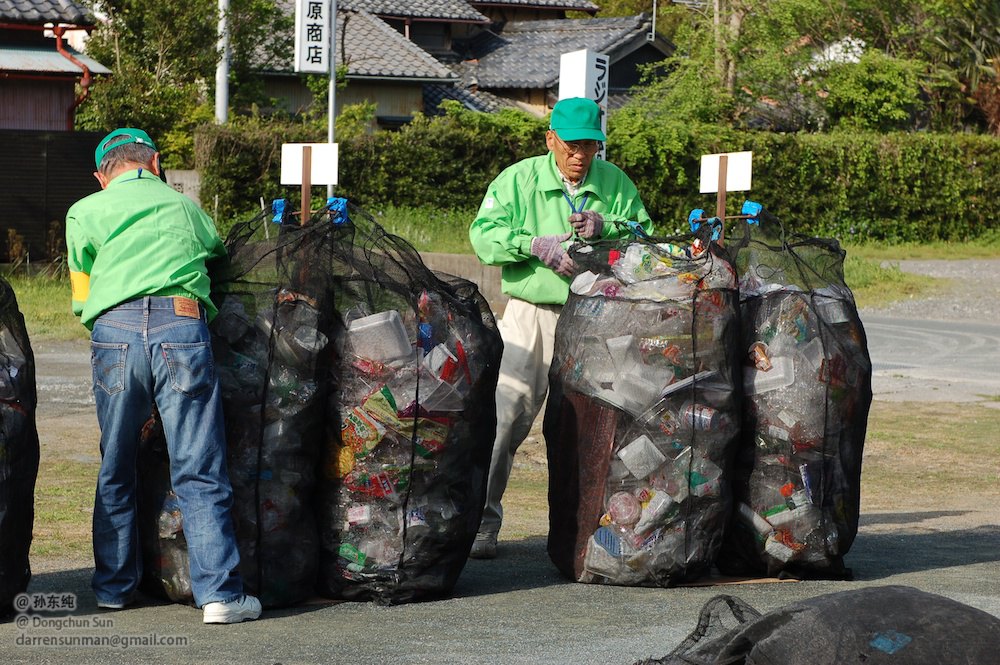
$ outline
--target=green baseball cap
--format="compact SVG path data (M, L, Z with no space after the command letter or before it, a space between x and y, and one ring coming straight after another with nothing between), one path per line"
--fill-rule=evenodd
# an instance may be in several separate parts
M606 138L601 128L601 110L597 103L587 98L576 97L559 100L553 108L550 121L550 128L555 131L558 137L564 141L592 140L605 142Z
M155 144L144 130L133 128L120 128L111 132L100 141L95 151L95 162L98 169L104 157L111 149L132 143L146 145L156 152L157 150ZM113 140L120 137L129 137L118 141Z

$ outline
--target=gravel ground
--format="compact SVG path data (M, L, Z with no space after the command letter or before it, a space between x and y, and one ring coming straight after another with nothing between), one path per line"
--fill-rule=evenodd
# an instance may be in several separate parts
M978 321L995 324L1000 323L1000 259L973 259L969 260L905 260L897 263L903 272L921 274L950 281L940 294L925 298L913 298L870 310L883 316L893 316L910 319Z

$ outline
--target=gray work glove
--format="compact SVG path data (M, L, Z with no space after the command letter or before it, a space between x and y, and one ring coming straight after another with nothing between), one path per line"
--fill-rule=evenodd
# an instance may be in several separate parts
M533 238L530 245L530 253L558 274L567 277L571 277L576 266L562 246L563 242L571 238L572 233L568 232L564 234L541 236Z
M569 217L569 222L579 237L585 239L599 238L602 232L604 220L601 214L595 211L589 210L575 213Z

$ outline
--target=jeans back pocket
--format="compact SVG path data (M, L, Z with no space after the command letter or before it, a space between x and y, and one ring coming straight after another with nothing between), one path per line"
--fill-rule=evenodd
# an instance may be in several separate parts
M161 345L169 373L173 390L190 397L196 397L213 387L215 382L214 363L210 343L206 342L197 342L193 343L165 343Z
M110 343L93 341L91 345L93 378L94 386L103 389L109 396L123 391L125 387L126 359L128 348L128 343Z

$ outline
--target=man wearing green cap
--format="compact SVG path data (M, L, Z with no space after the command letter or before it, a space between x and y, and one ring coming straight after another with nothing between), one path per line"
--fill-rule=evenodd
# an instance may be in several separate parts
M145 131L125 127L110 133L97 145L95 160L101 190L75 203L67 213L66 232L73 310L91 332L94 392L101 437L102 462L98 478L93 520L95 571L91 582L100 608L120 610L132 602L142 573L136 519L136 465L140 433L155 403L161 419L169 453L172 485L179 501L188 551L193 595L206 623L233 623L257 618L262 611L259 600L244 594L231 515L232 491L227 472L221 400L207 324L217 312L209 297L210 283L206 263L227 253L211 219L197 205L162 181L158 151Z
M479 530L470 555L476 558L494 558L502 517L501 499L507 484L516 450L529 432L547 394L555 327L560 311L567 298L575 266L565 249L574 235L581 240L624 237L630 232L622 222L637 221L648 234L653 227L634 184L622 170L603 159L594 159L606 137L601 127L601 108L593 101L581 97L560 100L553 108L546 137L548 154L525 159L505 169L490 185L470 229L471 244L482 263L502 266L502 291L510 297L499 325L504 345L496 397L497 429L487 486L487 501Z

